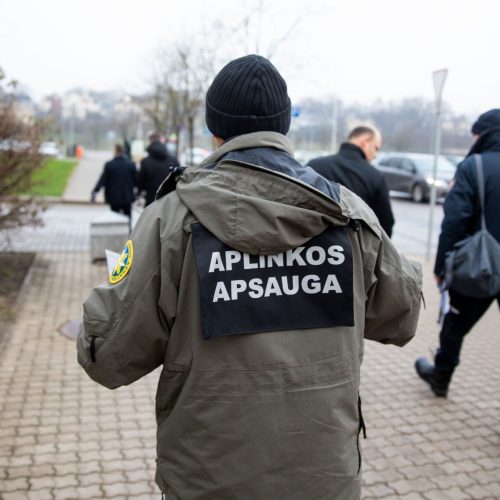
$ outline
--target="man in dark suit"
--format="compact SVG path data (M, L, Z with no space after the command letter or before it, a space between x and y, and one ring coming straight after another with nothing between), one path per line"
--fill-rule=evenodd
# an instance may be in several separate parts
M392 234L392 229L395 221L393 215L389 198L388 189L382 174L370 164L375 157L381 146L381 136L378 130L367 126L358 126L351 131L346 142L342 144L337 154L314 159L309 162L310 166L325 178L343 185L361 197L372 209L377 216L382 227L390 238Z
M131 205L134 200L134 189L136 182L137 171L134 163L127 158L124 153L124 146L116 143L114 151L115 155L113 159L105 164L103 171L92 193L91 200L95 202L95 197L99 190L104 187L105 197L106 203L110 205L111 210L127 215L129 218L131 215Z

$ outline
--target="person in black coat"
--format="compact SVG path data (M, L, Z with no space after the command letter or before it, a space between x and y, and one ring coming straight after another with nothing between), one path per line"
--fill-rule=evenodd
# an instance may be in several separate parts
M120 144L116 144L114 151L115 155L113 159L105 164L103 171L92 193L91 200L95 202L95 197L99 190L104 187L105 199L106 203L110 205L111 210L127 215L129 218L131 215L131 205L134 200L134 189L136 182L137 171L134 163L127 159L124 153L124 147Z
M177 158L169 154L165 145L160 140L160 135L155 133L149 136L150 144L147 150L148 156L141 161L140 169L138 177L138 186L139 192L145 192L145 206L149 205L155 200L155 196L158 189L170 172L170 167L179 165Z
M382 227L390 238L391 237L394 220L387 187L383 174L373 167L370 163L375 157L381 146L381 135L377 130L366 126L359 126L352 130L348 137L348 141L342 144L338 154L314 159L309 162L310 166L325 178L343 185L361 197L372 209L377 216Z
M481 212L475 163L473 155L480 154L483 162L485 189L484 214L487 230L500 243L500 156L500 109L493 109L481 115L471 129L475 141L465 160L458 166L453 187L447 196L444 205L444 214L434 270L436 282L441 285L444 274L446 256L456 243L480 230L481 226ZM467 297L450 288L449 293L450 305L449 312L445 315L440 335L440 345L437 351L434 365L425 358L419 358L416 362L416 370L420 377L426 381L437 396L446 397L453 372L458 365L463 339L496 298L500 307L500 296L485 298Z

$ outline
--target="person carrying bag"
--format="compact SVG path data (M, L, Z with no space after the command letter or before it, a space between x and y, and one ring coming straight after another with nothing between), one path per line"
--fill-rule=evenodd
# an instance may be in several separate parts
M454 249L446 255L444 280L447 289L452 289L466 296L478 298L485 298L496 296L500 291L500 245L487 229L484 212L484 201L485 191L483 166L481 156L477 154L473 156L475 163L481 211L481 229L473 235L469 236L455 244Z
M444 317L439 337L439 346L433 363L425 358L417 358L415 365L417 373L429 385L436 396L446 397L451 378L459 362L464 337L483 315L495 299L500 304L500 211L500 109L493 109L481 115L472 127L474 143L464 161L458 166L454 184L444 203L444 215L434 271L436 281L441 289L449 289L449 308Z

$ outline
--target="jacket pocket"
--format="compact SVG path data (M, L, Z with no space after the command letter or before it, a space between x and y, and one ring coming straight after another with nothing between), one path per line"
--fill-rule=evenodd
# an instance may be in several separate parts
M91 335L90 338L90 356L91 362L95 363L96 362L95 353L95 346L96 338L97 338L95 335Z
M93 364L97 363L103 360L99 358L99 354L107 341L107 336L95 331L92 331L87 334L86 350L86 356L89 364Z
M363 431L363 437L365 440L367 436L365 424L362 413L362 407L361 398L358 392L358 416L359 422L357 440L358 463L358 474L360 473L361 469L362 462L362 458L360 444L359 439L361 431Z
M97 366L104 359L100 355L107 342L107 332L103 331L97 331L93 329L88 330L86 322L84 321L80 328L77 344L78 350L78 357L80 364L84 367Z

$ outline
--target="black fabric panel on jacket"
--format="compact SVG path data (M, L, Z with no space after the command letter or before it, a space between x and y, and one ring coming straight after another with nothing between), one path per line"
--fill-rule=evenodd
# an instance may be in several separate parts
M192 225L193 242L200 284L201 317L203 337L209 339L232 335L299 329L306 329L343 326L354 326L353 303L353 265L351 244L344 227L331 227L301 246L283 253L271 256L246 254L230 248L219 240L199 223Z

